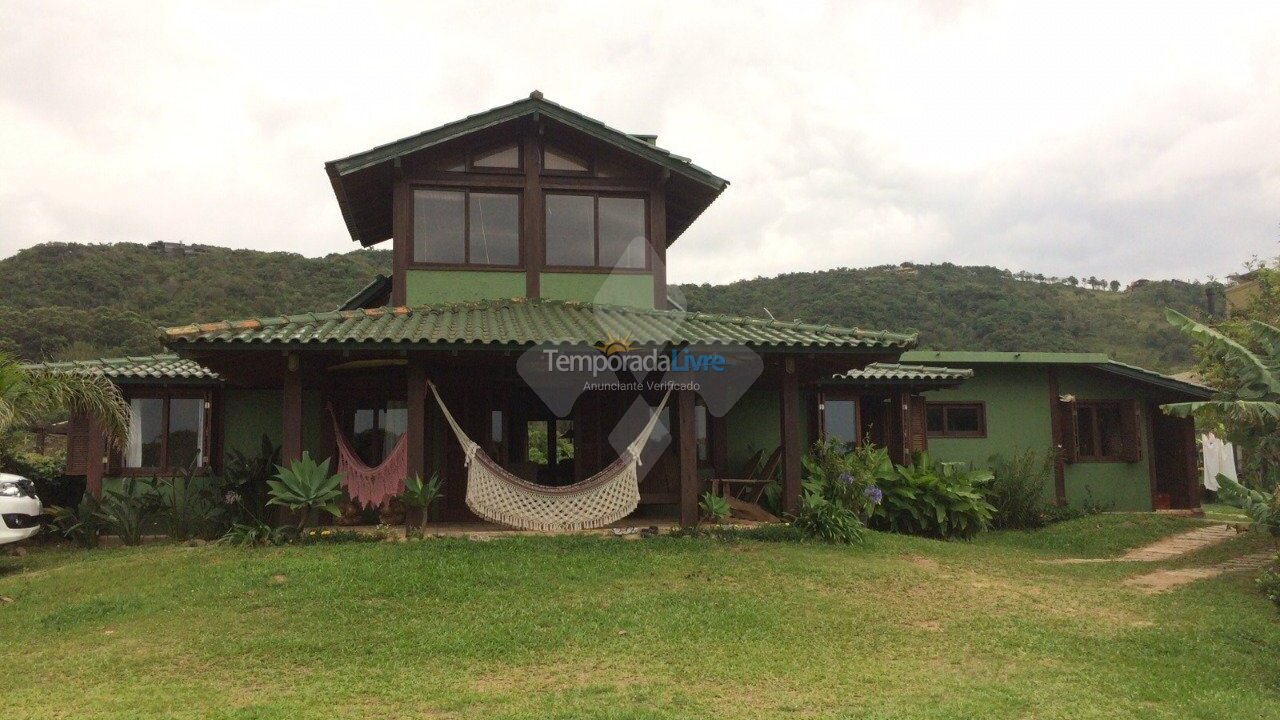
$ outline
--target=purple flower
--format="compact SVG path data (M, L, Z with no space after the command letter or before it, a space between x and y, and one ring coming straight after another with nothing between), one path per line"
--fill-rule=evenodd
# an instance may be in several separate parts
M838 479L842 484L847 485L851 485L854 483L854 479L850 473L845 472L840 475Z
M864 494L870 501L872 505L877 505L881 503L883 499L883 491L876 485L870 485L864 490Z

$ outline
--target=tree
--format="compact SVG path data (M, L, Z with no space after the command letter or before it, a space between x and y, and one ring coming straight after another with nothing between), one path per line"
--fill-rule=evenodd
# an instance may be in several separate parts
M0 355L0 436L50 417L68 414L87 414L99 422L112 446L118 446L128 434L129 409L117 387L102 374L83 372L54 372L24 366L10 355Z
M1118 292L1120 289L1120 283L1116 280L1111 280L1109 286L1110 290L1113 292Z

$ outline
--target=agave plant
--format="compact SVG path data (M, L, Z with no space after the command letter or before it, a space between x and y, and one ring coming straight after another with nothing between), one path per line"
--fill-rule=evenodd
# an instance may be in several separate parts
M441 494L442 484L438 474L433 473L430 479L424 482L421 476L416 474L405 479L405 488L399 498L403 505L421 509L421 524L425 524L430 507ZM410 530L410 513L405 512L405 532L407 537Z
M299 514L297 530L300 536L317 510L323 510L336 517L342 516L337 502L342 495L340 474L329 475L329 459L317 464L305 450L300 460L293 461L288 468L276 465L277 473L274 479L267 480L270 498L266 504L283 506Z
M699 505L702 519L710 521L717 524L721 524L727 520L730 514L730 508L728 502L724 497L708 492L704 492L700 500Z

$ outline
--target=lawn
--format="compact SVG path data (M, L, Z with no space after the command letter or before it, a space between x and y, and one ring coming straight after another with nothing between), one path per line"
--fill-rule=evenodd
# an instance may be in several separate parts
M872 533L864 547L845 547L705 539L519 538L481 542L364 543L262 550L166 545L91 551L40 548L25 557L0 560L0 626L3 630L1 689L6 717L343 718L633 718L805 716L875 718L1280 718L1280 614L1252 587L1249 574L1218 577L1152 597L1120 585L1121 578L1161 566L1129 563L1047 564L1040 560L1105 555L1193 525L1195 520L1141 515L1106 515L1080 519L1034 533L991 533L972 543L947 543ZM1262 538L1248 535L1229 541L1240 553L1258 546Z

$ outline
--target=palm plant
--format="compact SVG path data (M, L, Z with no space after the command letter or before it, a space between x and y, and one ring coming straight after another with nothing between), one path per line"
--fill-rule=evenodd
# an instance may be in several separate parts
M293 461L289 467L276 466L277 473L274 479L267 480L270 498L266 504L284 506L298 514L297 531L300 537L316 510L323 510L336 517L342 516L337 501L342 495L340 474L329 475L329 459L317 464L305 450L300 460Z
M102 374L86 372L59 372L25 366L10 354L0 354L0 436L10 430L36 422L51 415L68 413L89 415L98 421L112 446L118 446L128 434L129 420L129 408L117 387Z

